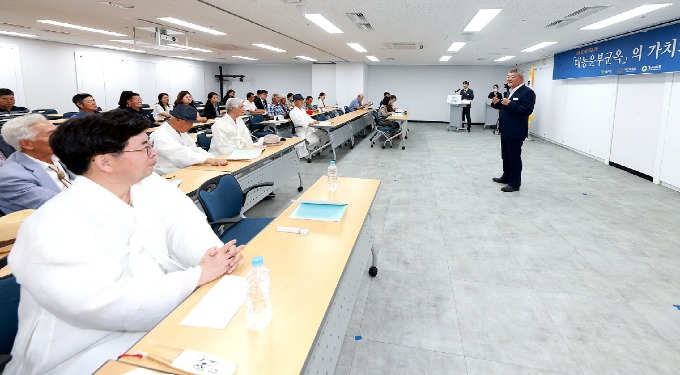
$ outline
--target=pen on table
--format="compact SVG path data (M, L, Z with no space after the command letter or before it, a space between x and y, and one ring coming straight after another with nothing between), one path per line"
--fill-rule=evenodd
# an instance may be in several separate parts
M278 226L276 231L283 232L301 234L309 234L309 229L293 227Z

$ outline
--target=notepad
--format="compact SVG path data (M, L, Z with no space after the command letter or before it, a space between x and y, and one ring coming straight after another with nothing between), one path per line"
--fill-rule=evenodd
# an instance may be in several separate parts
M338 202L326 201L300 201L299 205L289 217L294 218L327 221L340 221L342 218L347 208L347 204Z
M246 293L246 283L244 277L229 275L225 275L216 284L186 316L180 323L180 325L197 327L224 329L228 324L234 315L245 301Z
M233 151L230 155L228 155L226 159L229 160L250 160L255 159L259 157L263 150L261 149L256 149L252 150L237 150Z

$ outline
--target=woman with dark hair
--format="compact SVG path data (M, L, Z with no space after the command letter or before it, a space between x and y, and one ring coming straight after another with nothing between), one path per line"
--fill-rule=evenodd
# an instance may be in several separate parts
M166 93L159 93L158 96L158 102L154 105L154 109L153 114L154 118L167 118L171 117L170 112L173 108L173 105L169 101L169 95Z
M156 121L150 111L144 110L142 107L143 103L142 99L139 94L131 91L123 91L121 94L120 99L118 104L120 109L124 109L129 112L133 113L138 114L144 117L150 122L149 126L159 126L162 124Z
M321 92L318 97L318 101L317 108L321 109L322 108L326 107L325 101L326 97L326 94L323 92Z
M292 109L296 106L295 105L293 101L293 98L294 94L292 93L288 93L286 98L287 98L286 104L288 108L288 109Z
M492 92L488 94L488 99L492 99L495 97L501 100L503 99L503 95L499 92L499 87L496 83L495 85L494 83Z
M209 92L207 98L207 102L205 105L203 112L204 117L208 119L214 119L218 117L220 112L218 104L218 94L214 92Z
M231 98L235 98L235 92L233 89L229 89L226 93L224 97L222 98L222 102L226 104L227 100Z
M190 105L191 106L196 107L195 103L190 92L184 90L179 92L175 101L174 104L175 107L180 104ZM197 112L197 121L204 123L208 120L206 117L201 117L199 112L198 114Z

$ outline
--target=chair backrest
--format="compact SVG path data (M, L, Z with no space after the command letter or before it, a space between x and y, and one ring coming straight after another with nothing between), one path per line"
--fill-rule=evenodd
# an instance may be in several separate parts
M332 111L327 113L329 118L333 118L337 116L336 115L335 111Z
M348 106L343 107L345 108L345 113L347 113L351 112L351 111Z
M207 151L211 150L210 149L212 137L208 137L206 133L198 133L197 136L197 145Z
M201 185L197 192L197 197L209 221L215 221L220 219L236 217L240 215L243 204L243 192L240 186L236 180L231 174L228 174L212 178Z
M18 308L20 296L20 288L12 274L0 278L0 304L0 354L10 354L18 328ZM7 257L0 258L0 268L4 267L7 263Z
M320 114L318 115L317 116L317 120L320 121L325 121L327 118L325 114Z
M342 109L339 108L337 109L338 115L343 115L344 113Z
M70 118L78 112L67 112L63 114L63 118L67 119Z
M196 106L200 106L203 105L203 102L201 101L194 101L194 103Z
M45 115L50 114L58 114L58 112L54 109L36 109L30 112L35 113L37 113Z
M149 104L142 104L142 108L151 108Z
M380 110L376 109L372 111L374 120L377 125L380 122L379 111Z

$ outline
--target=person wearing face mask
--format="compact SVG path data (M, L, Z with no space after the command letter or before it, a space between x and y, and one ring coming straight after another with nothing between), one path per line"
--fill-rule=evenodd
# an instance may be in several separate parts
M496 84L493 85L493 90L489 93L488 98L488 99L492 99L495 97L500 100L504 99L502 94L499 90L499 86Z

